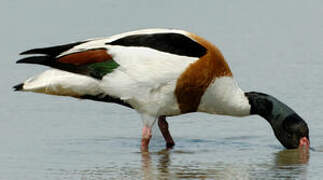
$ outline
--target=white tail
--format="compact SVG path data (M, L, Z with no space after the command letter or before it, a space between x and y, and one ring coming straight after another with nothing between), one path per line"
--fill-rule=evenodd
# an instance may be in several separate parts
M93 78L86 76L68 72L55 69L50 69L36 76L32 77L28 79L22 84L15 86L16 90L23 91L28 91L47 94L64 96L81 97L86 95L90 95L95 96L103 93L100 87L100 82Z

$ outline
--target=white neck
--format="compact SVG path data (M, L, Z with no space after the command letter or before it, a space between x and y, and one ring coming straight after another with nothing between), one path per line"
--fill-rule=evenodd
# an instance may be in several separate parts
M202 97L198 110L200 112L205 112L209 113L226 115L237 116L243 116L250 115L250 109L251 107L248 99L245 95L243 91L239 88L236 81L231 77L226 76L220 77L215 79L209 86Z

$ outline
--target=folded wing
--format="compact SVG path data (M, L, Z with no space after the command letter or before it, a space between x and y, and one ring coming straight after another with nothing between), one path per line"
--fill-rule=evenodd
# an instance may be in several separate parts
M95 78L100 79L106 74L113 71L118 65L107 52L104 46L93 46L92 48L84 49L77 48L89 42L86 41L84 42L80 42L63 45L44 48L31 49L20 54L23 55L29 55L42 54L40 55L26 57L17 61L17 63L21 63L38 64L49 66L58 69L76 73L90 76ZM78 51L67 54L62 55L63 53L72 49L78 49Z

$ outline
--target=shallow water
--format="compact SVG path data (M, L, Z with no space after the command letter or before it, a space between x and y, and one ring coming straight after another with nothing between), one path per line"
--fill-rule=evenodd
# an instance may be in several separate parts
M0 71L1 79L0 96L0 180L17 179L155 179L321 179L323 175L323 132L322 112L323 80L323 40L322 1L299 2L291 1L245 2L213 1L193 2L189 4L184 1L100 1L77 2L60 0L51 2L39 1L18 2L4 0L0 9L2 26L0 32L2 36L1 47L6 48L1 52ZM150 147L150 153L140 153L141 122L138 115L132 110L115 105L63 97L58 97L29 93L16 93L10 88L30 76L48 68L37 66L13 64L19 57L19 52L33 47L46 46L95 37L104 36L130 30L150 27L171 27L190 30L199 34L219 46L227 60L240 86L246 91L257 90L273 95L290 106L306 120L309 126L312 150L308 152L296 150L285 150L275 138L269 125L266 121L256 116L237 118L196 113L167 118L176 144L173 150L165 150L163 139L156 126L153 130L153 137Z
M48 112L46 107L39 108L22 108L13 116L18 118L13 118L2 124L3 131L0 133L2 148L1 147L0 179L136 179L154 179L158 178L163 179L175 178L180 179L250 179L263 177L270 179L290 179L312 177L321 177L323 168L321 158L323 154L323 145L316 142L320 135L312 135L312 145L315 149L308 152L299 150L285 150L273 136L270 127L266 125L264 121L259 118L228 118L197 113L168 119L176 144L175 149L165 151L163 138L155 126L150 149L150 153L140 153L139 149L140 141L140 131L141 125L137 115L130 110L101 103L102 107L92 106L96 103L88 102L91 112L85 112L86 106L80 106L85 109L76 110L68 107L72 107L79 103L71 98L70 102L57 103L61 106L53 109L54 112ZM108 109L115 112L104 116L99 114ZM27 113L36 119L21 118ZM84 119L79 117L89 114ZM52 107L56 103L48 103ZM80 111L85 113L74 115ZM48 114L53 114L53 117L48 117Z

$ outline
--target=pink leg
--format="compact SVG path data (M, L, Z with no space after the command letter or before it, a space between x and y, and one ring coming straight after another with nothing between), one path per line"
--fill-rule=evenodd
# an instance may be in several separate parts
M148 152L148 150L149 142L152 136L151 127L149 127L145 125L142 130L142 134L141 147L141 151L144 152Z
M166 147L167 149L172 148L175 144L171 135L170 134L170 133L168 129L168 124L166 120L166 117L164 116L160 116L158 120L158 122L159 128L166 142Z

